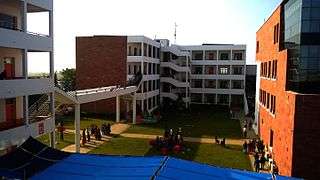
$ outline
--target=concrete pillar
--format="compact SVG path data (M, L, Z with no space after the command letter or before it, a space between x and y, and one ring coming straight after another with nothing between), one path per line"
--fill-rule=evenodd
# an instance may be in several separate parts
M52 37L53 37L53 11L49 11L49 36Z
M29 113L28 109L29 105L28 96L27 94L25 97L24 95L24 105L25 103L24 109L24 113L25 121L26 125L29 125L30 121L29 123Z
M21 28L23 32L26 32L27 30L27 1L20 1L21 3L21 7L22 5L21 10L21 16L22 14L21 19L22 23L21 24Z
M23 73L24 79L28 79L28 58L27 54L28 56L28 51L27 49L23 49L22 52L23 67Z
M50 78L53 79L54 77L54 72L55 74L54 69L54 56L53 52L54 51L50 52Z
M133 117L132 123L135 124L136 124L136 93L134 93L133 98L133 103L132 101L133 105L133 116L132 119Z
M80 104L75 104L75 143L76 153L80 153Z
M53 120L54 128L52 132L51 131L49 138L50 136L50 146L53 148L55 148L55 141L56 143L55 136L55 109L54 98L55 100L54 95L54 93L51 93L50 96L50 107L51 115Z
M118 96L116 96L116 122L119 123L120 121L120 97Z

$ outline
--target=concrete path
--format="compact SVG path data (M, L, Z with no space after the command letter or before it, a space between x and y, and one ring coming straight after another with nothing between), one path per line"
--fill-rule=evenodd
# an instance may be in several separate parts
M202 143L211 144L215 144L215 142L213 138L203 138L187 137L183 137L183 140L189 142ZM121 136L131 138L151 139L155 139L158 135L152 135L142 134L126 133L122 133ZM240 145L242 146L244 142L247 139L226 139L226 144L235 145Z
M92 136L90 142L86 142L85 146L81 144L80 146L80 153L87 153L92 150L109 141L113 137L109 136L104 136L103 134L101 141L95 140ZM127 130L127 129L131 126L127 124L117 123L118 124L113 124L111 127L111 134L116 135L118 135ZM62 151L71 152L75 152L75 144L72 144L62 149ZM65 132L66 133L75 133L75 130L70 129L66 129ZM81 141L79 142L81 143Z

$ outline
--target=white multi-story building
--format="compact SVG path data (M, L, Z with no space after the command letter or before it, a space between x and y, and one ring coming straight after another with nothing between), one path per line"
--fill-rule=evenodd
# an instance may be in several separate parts
M158 40L161 44L161 51L162 55L161 62L161 93L160 91L161 99L168 98L175 100L181 97L187 107L190 103L195 104L216 104L233 106L244 107L245 103L245 80L246 58L246 45L220 44L206 44L195 46L185 46L173 45L169 46L169 40Z
M137 106L142 112L147 111L151 112L158 107L160 99L160 43L143 36L127 36L127 68L128 80L133 77L133 75L139 72L143 74L142 82L138 91L137 92Z
M30 136L36 137L43 134L50 133L51 142L53 142L55 125L54 122L54 109L53 92L54 88L53 41L53 5L52 0L2 0L0 3L0 93L0 151L6 150L21 143ZM38 13L47 17L47 25L41 24L48 28L46 36L37 32L28 32L29 26L28 17L34 13ZM30 54L38 54L45 54L43 61L47 60L48 67L44 67L47 71L47 76L37 77L29 71L32 66L37 66L37 63L33 63ZM54 143L50 144L54 147Z

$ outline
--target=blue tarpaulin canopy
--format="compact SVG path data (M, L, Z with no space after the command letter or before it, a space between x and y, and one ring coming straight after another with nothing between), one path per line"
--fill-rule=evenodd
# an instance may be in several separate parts
M191 179L195 180L200 179L208 180L217 179L243 179L247 180L254 179L260 180L265 179L272 179L272 174L258 173L248 171L217 167L174 158L166 156L153 156L147 157L141 156L111 156L87 154L70 154L55 150L42 144L34 139L30 138L21 146L15 151L0 158L0 176L14 178L47 179L112 179L116 180L135 179L143 180L144 179L168 180L177 179ZM293 178L281 176L276 176L276 179L284 180Z

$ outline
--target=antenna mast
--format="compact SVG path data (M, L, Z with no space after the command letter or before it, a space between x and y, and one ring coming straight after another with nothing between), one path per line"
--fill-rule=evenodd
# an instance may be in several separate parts
M176 44L177 30L178 25L176 23L173 25L175 25L174 38L174 44Z

